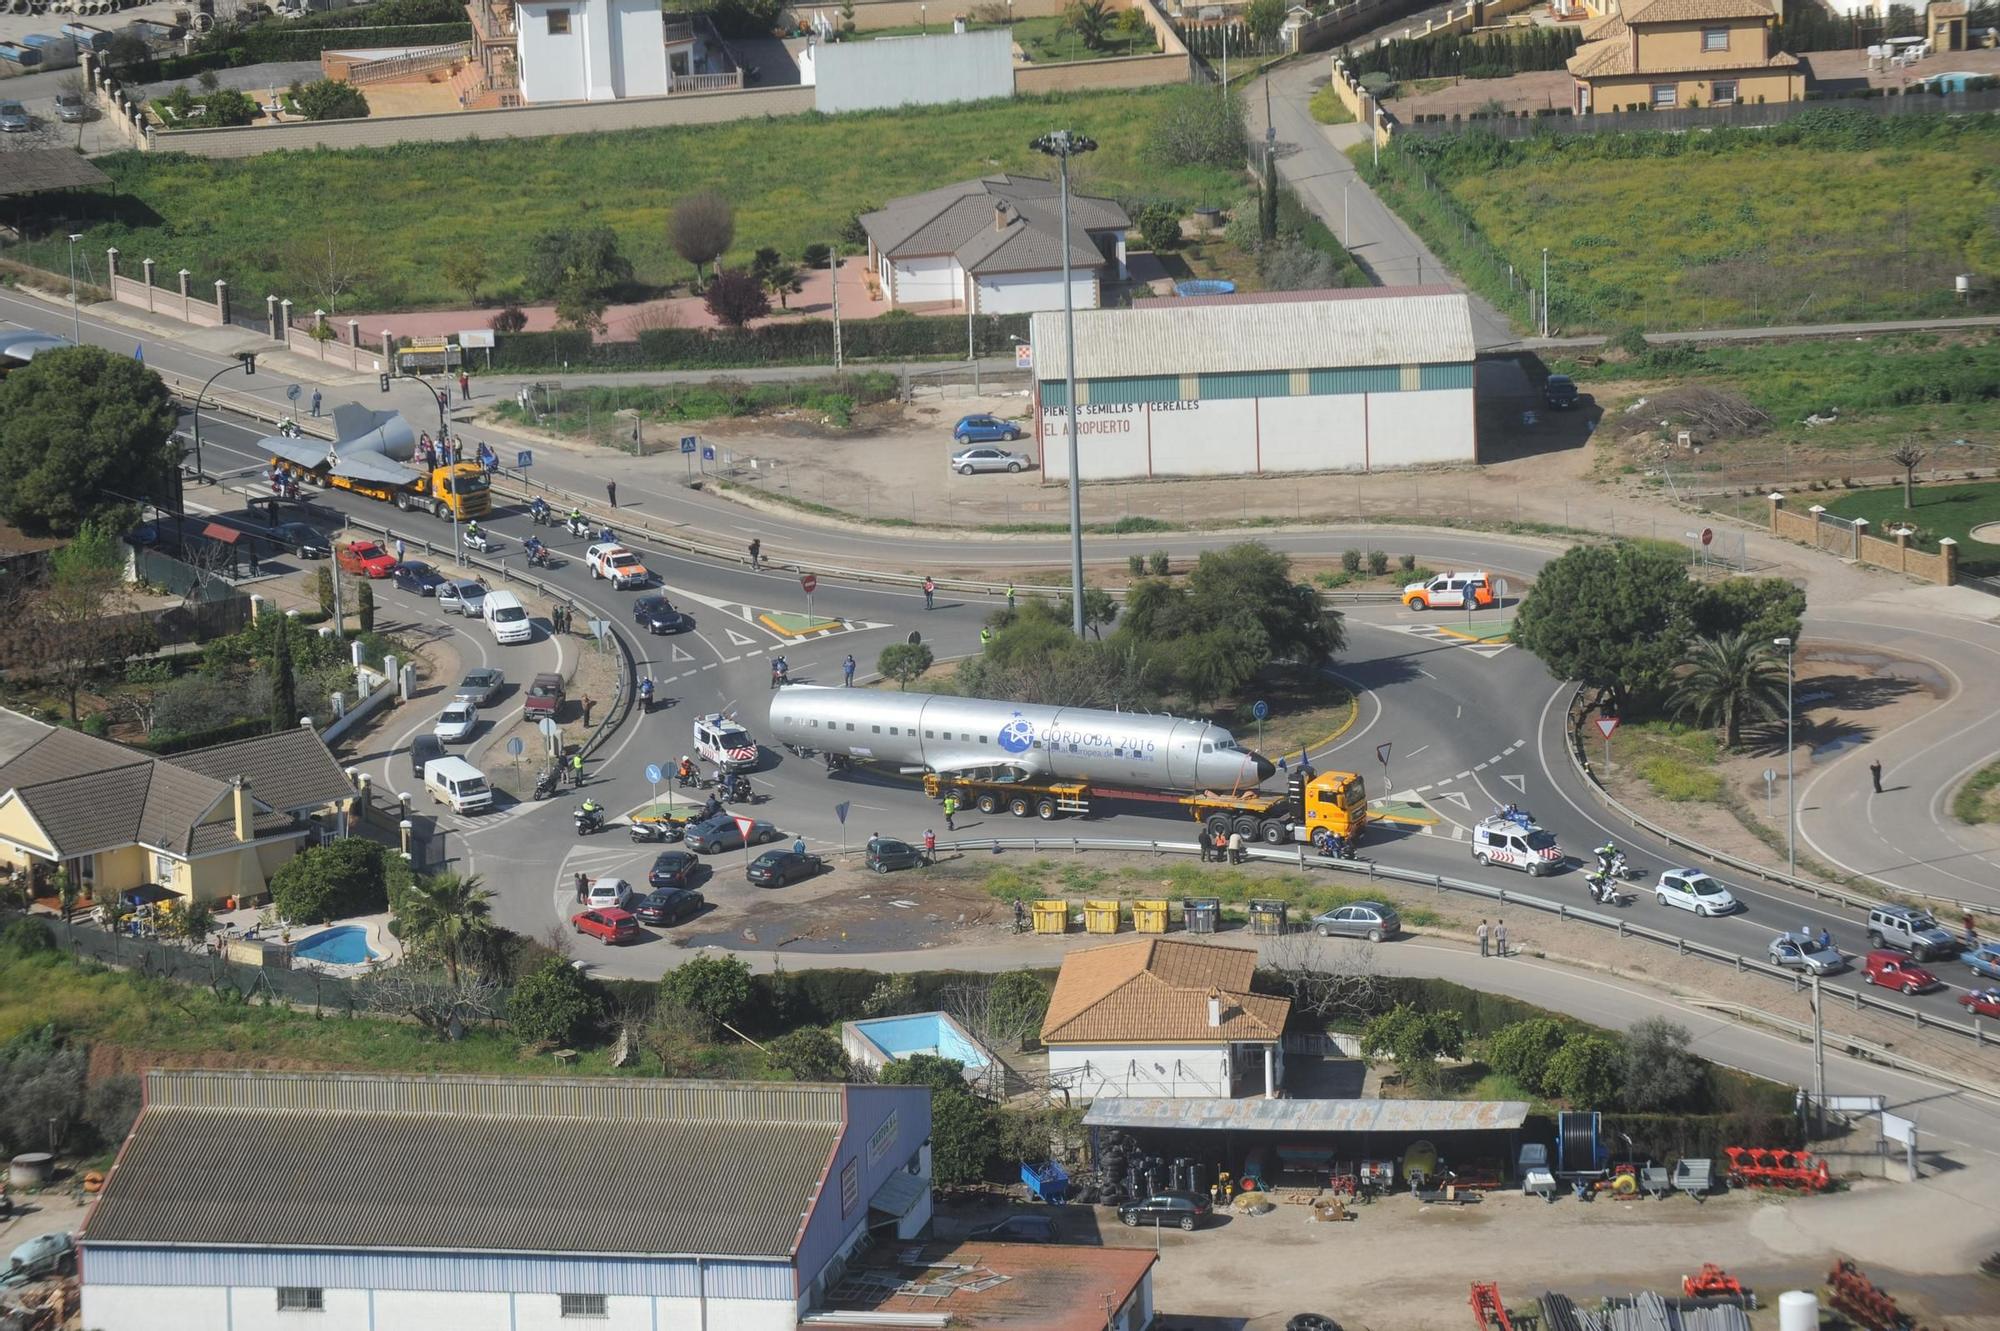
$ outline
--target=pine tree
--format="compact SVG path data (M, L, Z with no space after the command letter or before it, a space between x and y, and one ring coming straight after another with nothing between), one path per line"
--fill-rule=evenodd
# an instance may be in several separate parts
M277 733L296 725L299 718L295 672L288 620L280 615L275 623L269 666L271 681L271 731Z

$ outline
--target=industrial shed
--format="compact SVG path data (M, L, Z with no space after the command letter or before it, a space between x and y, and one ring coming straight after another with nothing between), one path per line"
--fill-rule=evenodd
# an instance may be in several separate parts
M1478 461L1474 392L1476 351L1467 297L1443 285L1162 299L1123 309L1075 312L1082 479L1376 470L1431 464ZM1043 475L1060 480L1069 469L1065 323L1061 313L1035 314L1032 324L1036 432Z

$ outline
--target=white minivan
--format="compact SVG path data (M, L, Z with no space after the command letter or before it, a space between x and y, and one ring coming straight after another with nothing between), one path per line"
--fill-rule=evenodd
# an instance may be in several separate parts
M509 590L489 591L484 600L484 617L496 642L503 645L530 642L533 637L533 625L527 610L516 594Z
M484 775L463 758L447 757L430 761L425 768L425 786L434 802L446 804L459 813L482 811L491 807L493 802L492 791Z

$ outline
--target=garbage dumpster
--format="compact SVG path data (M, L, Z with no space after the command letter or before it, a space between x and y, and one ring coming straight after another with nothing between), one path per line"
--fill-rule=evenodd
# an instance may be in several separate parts
M1138 900L1133 903L1133 924L1136 932L1147 934L1163 934L1169 930L1170 918L1169 902L1165 900Z
M1251 899L1248 904L1250 933L1258 935L1281 935L1287 931L1287 903L1281 900L1269 899Z
M1218 932L1220 899L1213 897L1189 898L1183 900L1184 924L1187 931L1194 934L1213 934Z
M1061 934L1067 932L1069 912L1067 900L1059 899L1040 899L1031 904L1033 931L1037 934Z
M1114 934L1119 931L1121 909L1119 900L1087 900L1084 904L1085 931L1092 934Z

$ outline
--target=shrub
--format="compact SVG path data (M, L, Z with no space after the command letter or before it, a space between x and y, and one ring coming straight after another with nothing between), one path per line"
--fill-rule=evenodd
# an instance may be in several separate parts
M270 886L274 905L285 918L296 924L314 924L334 919L386 911L388 899L384 860L390 854L385 846L357 837L351 837L304 850L277 870L271 877Z
M1549 1068L1554 1056L1566 1041L1568 1033L1562 1023L1549 1018L1532 1018L1503 1028L1491 1037L1487 1045L1486 1061L1493 1070L1512 1079L1529 1090L1542 1095L1549 1090Z
M370 113L369 104L361 90L346 82L323 78L302 86L295 84L291 91L294 106L310 121L320 121L367 117Z
M1399 557L1399 566L1402 571L1407 572L1413 571L1416 566L1416 557L1412 554L1404 554Z
M83 1101L82 1116L95 1132L102 1147L113 1150L124 1142L143 1104L143 1089L139 1078L128 1074L117 1074L104 1077L88 1087Z
M1371 574L1378 575L1386 573L1388 565L1388 556L1385 551L1375 550L1369 552L1367 556L1368 569Z
M697 956L682 963L662 978L660 989L662 998L684 1007L714 1023L734 1023L750 1000L751 978L748 965L733 956Z
M1131 577L1142 577L1146 571L1146 558L1143 554L1128 554L1128 572Z
M1138 217L1138 229L1144 242L1149 249L1157 252L1171 250L1181 242L1181 219L1179 210L1168 204L1154 202L1141 210Z
M1617 1042L1602 1036L1579 1034L1570 1037L1550 1058L1546 1066L1545 1087L1574 1108L1602 1107L1611 1104L1618 1090L1622 1054Z
M1340 559L1342 570L1349 574L1354 574L1359 571L1362 561L1362 555L1358 550L1348 549L1342 552Z
M839 1038L821 1026L805 1026L780 1037L768 1046L772 1065L798 1082L841 1082L853 1079L853 1068Z
M1248 141L1240 95L1232 92L1225 98L1206 85L1191 84L1178 88L1165 100L1147 134L1146 151L1155 162L1168 167L1197 166L1241 168L1248 159Z
M1150 557L1149 561L1151 573L1155 576L1164 576L1168 574L1170 569L1170 555L1164 550L1156 550Z
M524 1041L566 1047L572 1045L602 1018L602 1002L582 975L567 960L554 955L518 981L508 1001L508 1022L515 1034Z
M524 311L517 306L509 305L493 316L489 323L490 328L495 332L511 334L518 334L525 328L527 319Z
M829 267L831 260L831 247L824 243L813 243L805 246L801 252L801 261L805 267L815 269L823 269Z
M770 302L762 283L749 273L739 270L723 270L716 275L704 293L704 302L708 311L728 328L739 329L752 320L769 316Z
M0 947L24 955L57 950L57 945L49 930L39 919L32 917L21 917L8 921L4 927L0 927Z
M1626 1109L1639 1112L1663 1112L1695 1108L1708 1084L1708 1064L1687 1049L1692 1037L1686 1028L1661 1018L1647 1018L1631 1027L1626 1036L1620 1079L1620 1100Z

